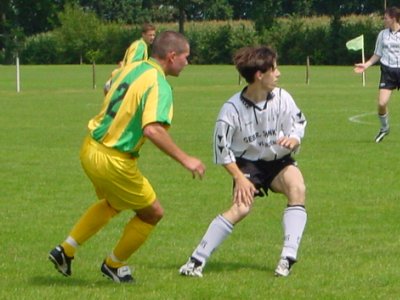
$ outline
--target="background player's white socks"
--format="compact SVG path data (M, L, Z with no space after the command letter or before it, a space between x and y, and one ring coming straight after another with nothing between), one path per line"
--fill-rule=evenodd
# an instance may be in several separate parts
M382 130L386 130L389 129L388 113L387 113L383 115L378 115L380 121L381 127Z
M283 216L283 220L284 240L282 252L280 257L288 257L296 260L297 256L297 252L307 220L307 214L305 208L302 206L290 206L285 209Z
M197 247L192 254L192 257L201 262L205 264L207 260L215 249L220 245L233 230L233 225L228 221L221 215L218 215L210 224L206 232L201 241Z

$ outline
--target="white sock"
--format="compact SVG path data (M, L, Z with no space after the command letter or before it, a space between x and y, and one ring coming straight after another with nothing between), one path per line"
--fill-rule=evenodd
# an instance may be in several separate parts
M378 113L378 115L381 125L381 129L383 130L387 130L389 127L388 113L387 113L383 115L379 115Z
M192 254L192 257L199 261L204 265L210 256L213 252L226 238L233 230L233 225L228 221L221 215L218 215L210 224L206 232L201 241L197 247Z
M66 240L64 241L76 249L80 246L79 245L72 237L68 236Z
M305 208L301 206L292 206L286 208L284 212L283 219L284 240L282 252L280 257L288 257L297 260L297 253L300 243L305 226L307 221L307 214Z

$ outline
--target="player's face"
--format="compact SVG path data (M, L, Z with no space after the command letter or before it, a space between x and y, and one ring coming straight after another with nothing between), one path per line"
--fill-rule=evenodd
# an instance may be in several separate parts
M150 30L144 33L142 33L142 37L147 44L150 45L153 43L154 39L155 39L156 33L154 30Z
M187 59L190 53L190 49L188 44L186 44L185 51L184 50L181 54L177 54L174 52L170 53L168 58L169 66L166 72L167 75L178 76L183 69L188 63Z
M396 22L396 18L392 18L387 14L385 14L384 17L384 22L385 28L393 28L393 27Z
M261 82L262 87L267 91L269 92L273 90L277 85L280 74L281 74L277 66L276 61L273 68L264 73L262 73Z

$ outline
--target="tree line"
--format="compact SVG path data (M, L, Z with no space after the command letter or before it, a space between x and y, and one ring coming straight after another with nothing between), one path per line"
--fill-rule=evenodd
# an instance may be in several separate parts
M377 0L230 0L116 0L0 0L0 63L10 62L15 54L28 37L56 30L62 26L62 18L66 7L79 7L81 11L95 16L103 22L121 25L139 25L145 22L158 23L176 23L180 32L185 33L185 23L196 21L225 20L243 20L253 22L256 31L261 35L275 26L278 19L284 17L305 17L328 16L335 18L348 15L356 15L381 14L386 6L396 5L395 1Z

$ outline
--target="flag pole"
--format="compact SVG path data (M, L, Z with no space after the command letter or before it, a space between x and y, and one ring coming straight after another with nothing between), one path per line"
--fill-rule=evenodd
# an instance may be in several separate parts
M18 94L20 91L20 66L18 53L17 52L16 59L16 90Z
M362 62L364 65L365 61L364 46L364 42L363 44L362 51ZM365 69L362 73L362 82L364 88L365 86Z

